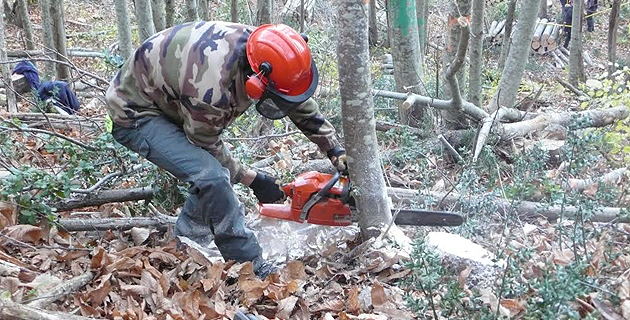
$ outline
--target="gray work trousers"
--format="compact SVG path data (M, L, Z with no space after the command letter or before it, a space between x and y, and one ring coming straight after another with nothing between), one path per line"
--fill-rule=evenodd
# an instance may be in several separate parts
M177 178L190 184L189 196L176 222L175 235L187 237L205 247L210 244L213 234L215 243L225 260L234 260L239 262L254 261L255 267L260 264L262 251L253 232L244 226L244 208L237 198L230 183L229 172L207 151L190 143L181 127L162 116L140 118L131 129L114 125L112 135L119 143L136 152L156 165L170 172Z

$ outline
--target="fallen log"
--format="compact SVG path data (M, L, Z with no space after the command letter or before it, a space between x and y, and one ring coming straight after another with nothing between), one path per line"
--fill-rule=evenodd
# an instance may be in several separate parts
M551 54L555 61L557 66L560 68L564 68L566 66L564 62L558 55L554 50Z
M544 217L550 220L555 220L561 217L569 219L575 219L579 213L579 209L573 206L551 205L542 203L527 201L514 201L510 199L495 197L491 197L489 201L496 206L499 213L504 214L516 213L520 218L529 218ZM448 194L444 192L427 191L422 193L416 190L397 188L387 188L388 194L392 199L393 203L401 203L407 205L414 203L427 203L433 201L437 201L437 208L444 210L459 210L458 204L460 198L474 198L478 199L485 195L461 195L453 193ZM627 215L623 216L624 209L620 208L606 207L600 207L598 213L594 214L589 220L593 222L608 222L629 223L630 219Z
M144 217L122 218L97 218L93 219L63 218L58 220L58 227L68 232L87 231L121 230L122 231L130 229L134 227L145 228L162 228L169 224L174 224L177 218L165 215L158 215L160 216Z
M0 298L0 319L23 320L92 320L97 318L79 316L67 313L55 312L36 308L16 303L8 299Z
M147 187L142 188L107 190L94 194L89 194L83 197L72 198L63 200L52 205L58 211L68 211L74 209L93 206L97 206L108 203L143 200L152 198L154 194L154 189Z
M73 292L77 291L89 283L94 279L94 273L89 271L79 276L60 283L60 284L46 291L40 292L37 295L43 298L36 298L30 302L26 303L27 307L37 308L41 309L64 297Z

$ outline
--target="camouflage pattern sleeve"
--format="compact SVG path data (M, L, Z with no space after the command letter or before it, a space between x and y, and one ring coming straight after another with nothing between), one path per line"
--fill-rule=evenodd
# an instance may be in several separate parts
M292 121L313 143L317 144L321 151L325 153L339 144L335 136L335 129L323 116L320 112L317 104L314 99L310 98L296 108L291 111L288 115Z

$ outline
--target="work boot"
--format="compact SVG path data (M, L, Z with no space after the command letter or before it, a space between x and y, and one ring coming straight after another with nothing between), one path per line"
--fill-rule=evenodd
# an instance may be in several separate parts
M246 315L239 311L235 314L233 320L259 320L257 319L259 318L252 314L248 314Z
M261 258L259 258L253 263L254 269L254 274L259 278L264 280L268 276L273 273L276 273L278 270L277 266L272 262L265 260Z

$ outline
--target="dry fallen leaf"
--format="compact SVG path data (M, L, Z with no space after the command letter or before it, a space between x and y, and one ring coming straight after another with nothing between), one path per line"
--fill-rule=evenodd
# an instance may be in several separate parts
M309 311L313 312L330 311L334 312L338 312L342 311L344 307L344 303L342 300L338 299L327 299L323 301L323 302L316 305Z
M625 320L630 320L630 300L625 300L621 305L622 314Z
M10 226L5 228L5 235L16 240L24 242L29 242L37 246L42 238L42 232L41 228L36 226L30 225L16 225Z
M291 280L304 280L307 276L304 265L301 261L292 261L287 263L287 264L282 271L281 276L281 280L285 282L289 282Z
M521 312L526 310L526 303L525 301L521 301L514 299L502 299L500 303L502 307L506 308L510 313L510 317L514 317L515 316Z
M612 307L607 303L598 299L599 298L592 298L592 302L595 307L606 320L624 320L624 318L612 310Z
M17 212L16 208L17 208L15 204L3 201L0 201L0 229L17 224Z
M359 290L357 286L353 286L349 291L347 295L346 304L346 310L352 314L358 314L361 310L359 309L361 309L358 297L359 294Z
M109 294L111 290L111 285L110 280L112 273L106 275L101 278L101 284L95 289L89 292L88 295L90 299L92 307L96 308L102 305L102 304L105 299Z
M277 318L282 319L288 319L290 318L291 314L295 307L298 300L298 297L294 296L291 296L279 301L278 302L278 307L276 315Z
M375 306L381 306L388 302L388 298L386 294L383 286L377 281L373 284L371 291L371 296L372 304Z
M458 284L461 289L464 289L465 287L466 281L471 272L472 268L471 266L468 266L460 272L458 278Z
M130 231L133 241L136 246L138 246L142 244L149 238L151 231L150 229L144 228L133 227Z

